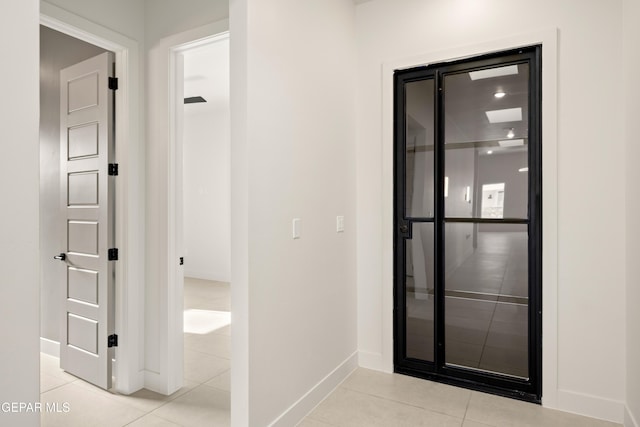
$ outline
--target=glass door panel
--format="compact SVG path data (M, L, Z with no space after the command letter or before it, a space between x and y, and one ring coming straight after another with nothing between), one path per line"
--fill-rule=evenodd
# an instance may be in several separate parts
M494 147L492 151L485 148L462 148L445 146L445 190L444 195L445 217L450 218L516 219L528 219L528 159L527 144L519 147L514 147L500 151Z
M444 98L445 198L445 217L470 218L528 218L528 96L529 68L526 63L446 75L443 80Z
M445 283L445 311L446 363L525 378L528 378L528 238L527 225L513 224L485 224L451 223L445 227L446 266Z
M434 361L434 267L433 262L434 242L433 223L413 223L412 239L405 239L406 251L406 351L407 357L426 361Z
M434 214L434 114L433 110L434 100L434 79L416 81L405 84L406 108L405 160L406 174L405 188L406 194L406 216L416 218L432 218Z

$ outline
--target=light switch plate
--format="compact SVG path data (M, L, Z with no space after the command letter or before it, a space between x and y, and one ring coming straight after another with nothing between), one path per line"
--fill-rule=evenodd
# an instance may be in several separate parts
M292 228L293 236L292 234L293 239L299 239L300 237L301 219L299 218L294 218L292 221Z
M339 233L344 232L344 216L340 216L342 215L336 217L336 231Z

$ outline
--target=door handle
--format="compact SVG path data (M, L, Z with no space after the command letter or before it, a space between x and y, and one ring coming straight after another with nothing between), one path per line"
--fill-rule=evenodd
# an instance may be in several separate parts
M398 225L399 236L403 238L410 239L412 238L412 227L410 222L405 220L402 220Z
M61 253L58 255L53 257L54 259L63 261L66 260L66 255L65 253Z

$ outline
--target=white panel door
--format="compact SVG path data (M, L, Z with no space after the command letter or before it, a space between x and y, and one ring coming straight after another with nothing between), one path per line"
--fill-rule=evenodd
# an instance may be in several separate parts
M61 324L60 365L62 369L84 380L106 389L110 388L112 380L111 365L114 350L108 346L108 337L114 333L114 286L115 260L109 260L109 250L114 248L114 177L109 175L109 164L114 160L113 121L114 99L113 91L109 89L109 79L113 74L113 53L107 52L62 70L60 75L61 105L61 202L65 220L63 226L66 230L65 252L56 257L66 263L66 275Z

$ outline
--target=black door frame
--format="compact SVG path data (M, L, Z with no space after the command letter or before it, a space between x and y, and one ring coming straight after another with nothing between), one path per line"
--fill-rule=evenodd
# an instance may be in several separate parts
M542 54L540 45L483 55L465 59L394 71L394 261L394 368L395 372L533 402L540 403L542 390L542 199L541 88ZM444 256L440 249L444 247L444 116L443 77L448 74L521 63L529 63L528 156L529 178L529 219L506 219L502 220L447 218L446 222L481 222L527 224L529 232L528 246L529 278L528 332L529 378L523 379L454 366L445 366L444 313L445 302L444 285ZM433 218L409 218L405 216L406 202L405 198L406 144L405 84L428 79L433 79L435 84L434 109L434 140L435 214ZM435 249L434 363L406 357L406 285L404 280L406 255L404 241L411 236L413 223L434 223Z

